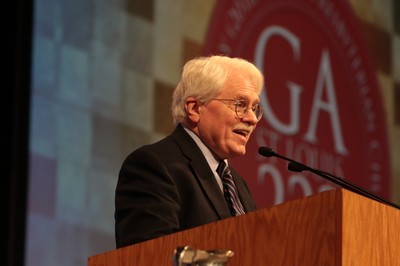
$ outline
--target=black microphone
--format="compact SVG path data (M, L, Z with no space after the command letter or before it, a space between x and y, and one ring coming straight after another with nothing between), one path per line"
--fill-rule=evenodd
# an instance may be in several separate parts
M392 202L372 193L365 189L360 187L349 181L342 178L326 172L313 168L301 163L294 160L286 157L274 152L274 150L270 148L266 147L260 147L258 151L259 154L266 157L275 157L283 159L289 162L288 166L288 170L295 172L309 171L340 186L353 192L384 204L400 209L400 206Z

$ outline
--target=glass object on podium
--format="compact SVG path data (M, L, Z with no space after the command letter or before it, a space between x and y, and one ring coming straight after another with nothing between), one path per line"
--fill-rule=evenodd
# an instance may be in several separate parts
M228 261L234 254L234 252L230 250L223 250L225 249L217 250L205 250L195 249L190 246L180 246L175 249L173 259L173 266L222 266L227 265Z

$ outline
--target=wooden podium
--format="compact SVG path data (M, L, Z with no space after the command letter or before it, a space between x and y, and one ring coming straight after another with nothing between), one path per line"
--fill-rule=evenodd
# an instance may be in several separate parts
M223 220L126 247L88 257L88 266L117 265L160 265L173 266L173 254L176 247L189 245L194 248L203 250L228 249L234 251L234 255L227 264L231 266L276 265L364 265L391 266L400 265L400 211L396 208L385 205L342 189L328 191L280 204L273 207L252 212L244 215Z

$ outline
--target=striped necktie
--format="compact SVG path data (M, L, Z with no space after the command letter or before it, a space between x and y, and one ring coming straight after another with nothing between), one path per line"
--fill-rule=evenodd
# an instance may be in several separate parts
M217 172L218 174L221 178L223 185L224 196L228 204L232 216L240 215L245 213L244 209L238 196L237 190L230 171L228 167L224 161L221 161L218 166L217 168Z

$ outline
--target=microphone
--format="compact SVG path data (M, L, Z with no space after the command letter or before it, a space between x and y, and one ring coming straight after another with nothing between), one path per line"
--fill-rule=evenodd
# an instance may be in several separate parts
M371 199L390 206L400 209L400 206L392 202L372 193L365 189L360 187L349 181L342 178L326 172L313 168L301 163L294 160L286 157L274 152L274 150L270 148L266 147L260 147L258 151L259 154L266 157L275 157L283 159L289 162L288 166L288 170L295 172L309 171L340 186L353 192Z

